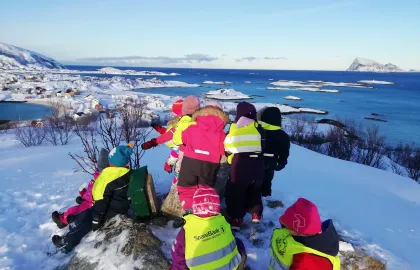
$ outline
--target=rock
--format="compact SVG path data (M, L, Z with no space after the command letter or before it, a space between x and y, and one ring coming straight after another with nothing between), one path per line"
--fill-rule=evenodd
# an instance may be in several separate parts
M384 270L386 269L386 265L378 260L372 257L362 253L361 252L356 250L355 252L344 252L340 251L339 256L340 256L341 264L341 269L346 270Z
M367 120L369 120L381 122L389 122L386 120L373 117L363 117Z
M161 249L162 242L156 237L153 234L146 224L142 223L135 223L129 218L117 216L109 221L96 233L92 233L87 236L81 244L76 248L75 255L65 269L70 270L82 270L103 269L109 265L109 257L116 258L121 258L121 260L112 261L116 268L121 264L131 263L137 269L169 269L170 265L169 260L166 258Z
M279 208L283 208L284 206L284 204L279 200L267 200L267 207L268 207L272 209Z

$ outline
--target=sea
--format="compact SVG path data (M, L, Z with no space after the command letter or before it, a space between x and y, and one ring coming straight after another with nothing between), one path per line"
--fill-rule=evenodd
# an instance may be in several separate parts
M163 80L177 80L201 85L200 87L188 88L164 88L142 89L138 91L146 93L163 94L173 96L183 96L192 95L203 96L206 92L220 88L230 88L252 96L252 102L276 103L287 104L292 106L310 108L328 111L328 115L311 115L317 118L344 119L352 120L365 125L377 125L389 144L395 145L399 143L415 143L418 147L420 143L420 73L386 73L331 71L303 71L281 70L248 70L214 69L168 68L142 67L115 67L122 70L127 69L139 71L156 71L168 73L179 73L179 76L163 77L157 77ZM372 88L356 88L329 86L322 89L336 89L341 93L333 93L311 92L291 90L267 90L267 87L275 87L271 83L279 80L300 81L323 81L339 83L356 83L361 80L387 81L394 83L385 85L371 84ZM85 71L95 71L104 66L66 66L70 69ZM232 83L229 85L213 85L201 84L205 81L225 81ZM290 95L300 97L301 101L287 100L283 98ZM365 117L379 118L388 122L380 122L365 119ZM111 77L116 75L102 75L95 74L94 76ZM378 114L378 117L371 114Z

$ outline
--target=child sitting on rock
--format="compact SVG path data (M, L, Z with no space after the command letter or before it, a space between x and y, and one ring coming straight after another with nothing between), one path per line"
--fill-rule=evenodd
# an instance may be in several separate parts
M172 106L172 112L176 115L168 124L167 128L154 124L151 125L157 132L161 134L160 136L152 139L142 144L142 149L145 150L155 147L161 144L167 145L171 150L170 156L169 156L164 165L164 170L169 173L173 172L173 167L176 163L178 159L179 147L173 143L172 138L177 126L179 121L183 115L182 112L182 107L183 99L176 101Z
M245 268L246 258L246 252L242 241L234 237L230 225L220 213L220 199L216 191L211 187L197 189L193 197L192 208L192 213L184 217L186 222L179 232L175 240L171 250L172 260L172 270L203 269L236 269L240 270Z
M94 184L100 173L104 168L108 167L108 162L107 158L108 156L108 152L106 149L102 149L99 155L97 167L98 167L97 171L93 175L93 179L88 183L87 187L83 187L83 186L79 188L79 194L81 195L76 198L76 202L78 205L73 206L69 208L63 213L59 213L57 210L52 213L52 220L57 224L58 228L62 229L68 225L68 217L71 215L75 215L93 206L92 189Z
M197 189L203 186L214 186L217 172L220 166L220 159L225 154L223 141L225 140L224 126L229 122L228 116L221 110L221 106L214 106L210 105L202 108L193 114L192 120L197 123L190 126L182 133L182 141L185 146L185 151L179 176L178 187L179 198L184 210L190 209L192 205L192 199L194 194Z
M304 198L299 198L295 203L286 210L283 216L279 219L282 229L275 229L272 234L270 251L271 255L270 265L270 269L311 270L340 270L340 260L338 256L339 248L339 238L331 219L322 223L316 205Z

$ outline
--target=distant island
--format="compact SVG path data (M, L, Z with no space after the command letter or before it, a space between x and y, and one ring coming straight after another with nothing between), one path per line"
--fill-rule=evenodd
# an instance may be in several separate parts
M348 71L370 72L406 72L408 71L402 69L395 65L390 63L384 65L372 60L359 57L355 59L351 65L347 70Z

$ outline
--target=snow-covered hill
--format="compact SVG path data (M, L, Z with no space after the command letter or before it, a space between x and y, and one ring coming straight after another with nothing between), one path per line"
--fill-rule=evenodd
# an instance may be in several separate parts
M38 53L34 52L21 48L11 45L0 42L0 70L31 70L54 69L65 69L65 66L59 63L53 59L45 56Z
M389 63L385 65L379 63L375 61L363 58L356 58L353 62L351 66L347 69L347 71L351 71L372 72L404 72L406 71L393 64Z

